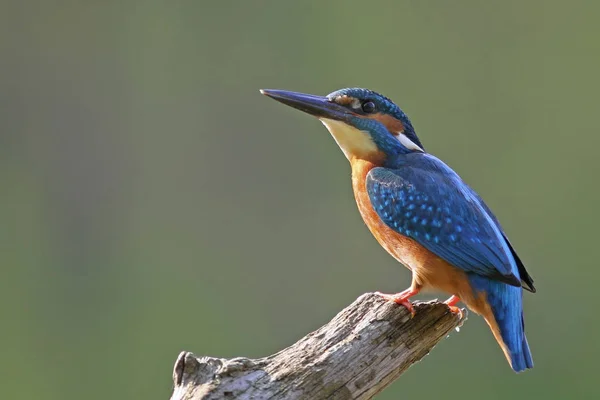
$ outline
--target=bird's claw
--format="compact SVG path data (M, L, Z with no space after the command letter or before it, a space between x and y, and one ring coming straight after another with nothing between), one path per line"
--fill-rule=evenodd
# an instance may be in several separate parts
M447 305L450 310L450 312L456 315L461 319L463 319L463 313L462 309L456 306L451 305Z
M463 317L463 310L455 305L461 300L458 296L454 295L444 302L448 307L453 314L458 315L461 320Z
M386 300L391 301L397 304L404 306L410 313L412 318L415 316L416 312L412 303L406 297L401 294L391 295L393 294L387 294L379 292L375 292L375 293Z

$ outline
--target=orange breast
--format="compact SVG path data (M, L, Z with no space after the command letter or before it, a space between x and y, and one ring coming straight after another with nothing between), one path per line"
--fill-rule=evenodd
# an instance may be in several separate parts
M373 163L364 160L354 159L351 161L353 190L360 213L368 228L383 248L397 260L413 272L413 279L424 288L434 288L462 297L466 296L470 297L471 291L466 275L463 271L449 264L431 252L414 240L399 233L390 228L379 218L372 205L366 189L366 177L369 171L375 167Z

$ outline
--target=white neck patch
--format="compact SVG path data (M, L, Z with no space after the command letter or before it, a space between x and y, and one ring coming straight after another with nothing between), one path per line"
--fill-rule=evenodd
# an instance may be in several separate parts
M398 132L396 137L401 144L408 149L417 151L424 152L424 150L407 137L403 132Z

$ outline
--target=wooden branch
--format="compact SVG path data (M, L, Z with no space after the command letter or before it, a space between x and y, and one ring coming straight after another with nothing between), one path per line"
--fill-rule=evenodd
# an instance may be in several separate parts
M182 352L175 363L173 375L174 389L171 400L259 399L370 399L399 377L406 369L429 353L438 342L463 323L465 319L453 314L445 304L437 302L415 303L416 316L412 318L406 308L385 300L373 293L367 293L343 310L327 324L306 336L291 346L273 355L259 359L238 358L226 359L207 357L197 357L188 352Z

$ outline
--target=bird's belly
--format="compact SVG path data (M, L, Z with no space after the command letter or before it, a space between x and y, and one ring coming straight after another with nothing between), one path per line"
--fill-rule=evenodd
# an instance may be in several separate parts
M451 265L414 240L395 231L385 224L374 210L366 189L366 175L375 165L363 160L353 160L352 165L353 190L360 213L370 231L383 248L397 260L413 272L413 277L423 288L433 288L464 297L472 297L472 292L465 272Z

